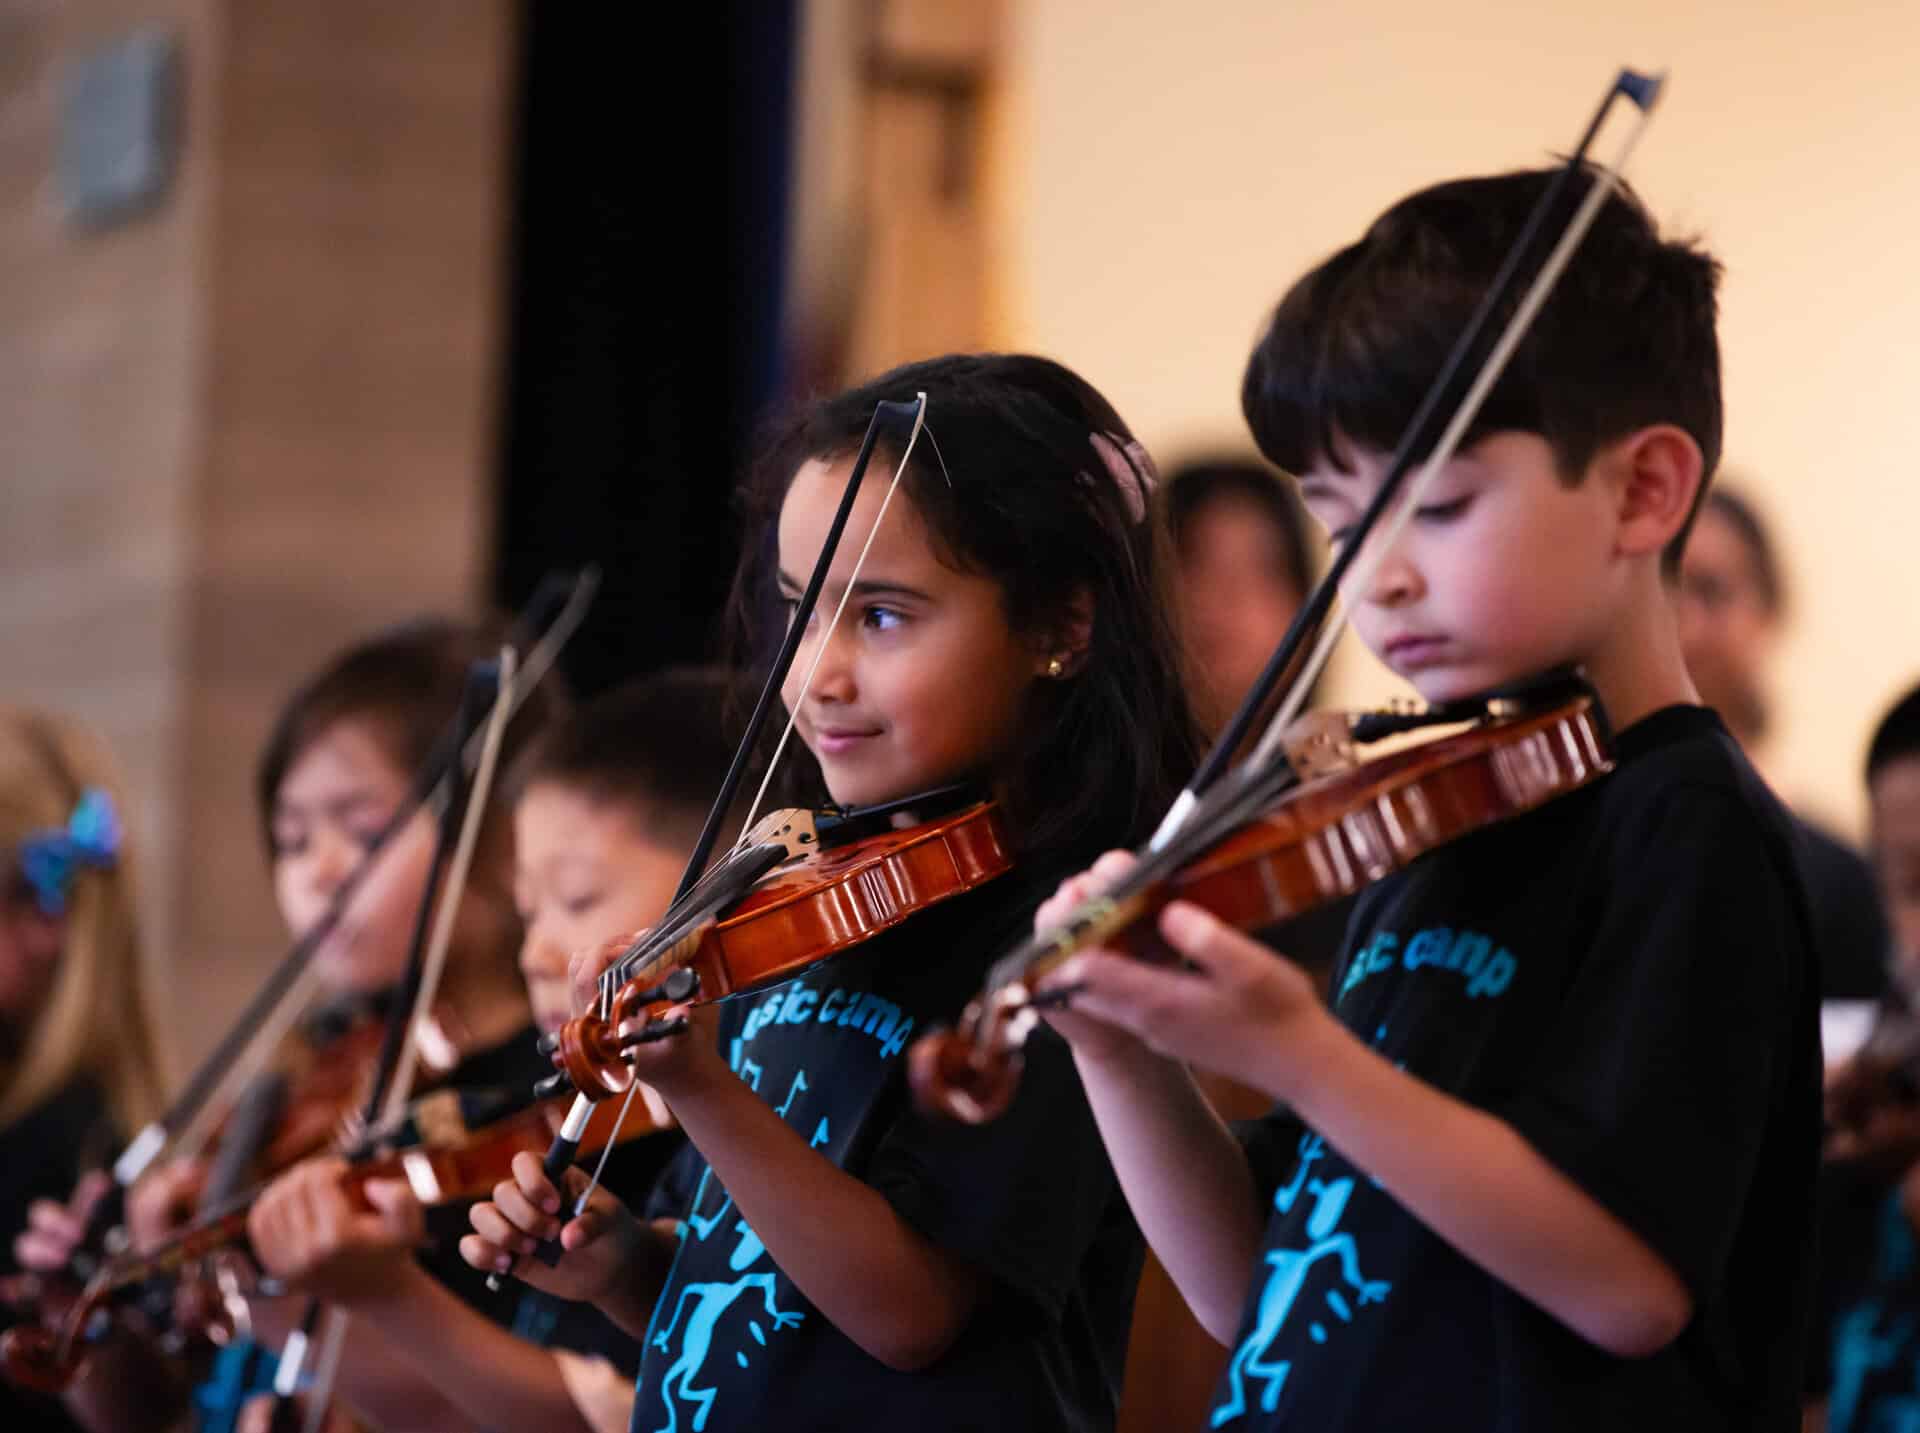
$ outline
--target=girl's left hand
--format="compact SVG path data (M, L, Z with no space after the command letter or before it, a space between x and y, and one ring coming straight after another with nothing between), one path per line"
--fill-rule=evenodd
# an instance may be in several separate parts
M349 1167L344 1160L330 1157L306 1161L279 1178L257 1199L248 1219L248 1237L264 1271L326 1300L347 1305L394 1289L396 1263L425 1238L424 1210L403 1180L369 1180L363 1188L371 1210L359 1210L349 1202L341 1181Z
M1309 1036L1331 1020L1310 979L1297 965L1189 902L1173 902L1160 914L1158 931L1172 949L1191 963L1192 969L1157 966L1109 951L1089 951L1071 958L1042 982L1041 989L1074 988L1070 1009L1134 1034L1156 1052L1247 1083L1278 1099L1287 1099L1312 1063Z

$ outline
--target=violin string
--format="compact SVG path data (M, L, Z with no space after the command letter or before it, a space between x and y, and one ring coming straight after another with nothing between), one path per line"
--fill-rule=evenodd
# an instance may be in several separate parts
M712 869L703 875L687 893L664 913L659 923L632 944L599 978L603 996L607 998L650 958L651 953L679 938L692 923L704 917L713 907L712 892L729 872L739 849L735 848Z
M327 1420L330 1390L336 1377L343 1352L348 1317L338 1307L329 1305L323 1308L318 1339L319 1353L314 1362L314 1373L310 1384L302 1433L322 1433Z
M379 1116L383 1120L395 1120L404 1110L411 1091L419 1054L418 1028L431 1009L445 966L480 830L484 821L516 687L517 655L511 646L502 646L499 657L499 689L483 733L483 739L453 860L442 889L414 1007L408 1014L408 1032L386 1093L386 1103Z
M600 1183L603 1171L614 1148L630 1107L642 1084L636 1077L631 1082L615 1119L609 1139L602 1149L593 1169L587 1185L575 1202L572 1216L576 1218L583 1213L592 1194Z
M794 700L789 705L789 714L742 826L749 830L757 820L772 779L793 732L799 710L853 591L925 425L928 398L923 391L915 394L915 413L911 431L874 519L833 612L823 631ZM636 1078L608 1136L608 1148L617 1143L638 1082ZM603 1019L611 1003L611 987L602 983Z
M1648 123L1663 85L1656 83L1643 100L1610 165L1596 166L1586 195L1496 341L1431 454L1355 559L1347 590L1365 591L1440 470L1451 457L1605 201L1617 190L1626 164ZM1139 864L1094 901L1085 902L1061 922L1066 928L1085 918L1094 902L1122 901L1146 889L1158 876L1207 844L1208 816L1237 806L1229 789L1224 800L1211 800L1217 787L1198 793L1187 790L1166 817ZM1241 770L1254 777L1269 765L1346 626L1345 605L1336 593L1317 641ZM1057 936L1035 938L1007 962L1004 979L990 978L990 988L1025 981L1056 952L1064 958L1066 943ZM1006 1013L990 1005L992 1019Z
M938 444L936 434L930 425L926 425L926 435L944 479L950 490L954 487L950 470L947 466Z
M757 818L774 774L794 729L798 711L810 689L812 681L846 607L902 478L925 423L927 403L925 393L917 393L915 419L905 448L884 495L878 512L857 557L834 611L822 633L797 693L789 706L789 715L743 825L750 827Z
M739 850L750 834L792 732L800 700L810 688L814 672L825 650L826 640L835 629L907 465L921 432L925 430L944 478L952 486L951 474L926 423L926 394L917 392L915 418L904 452L889 483L878 515L857 558L843 595L827 625L826 633L803 679L802 685L745 820L735 850ZM681 928L700 916L698 892L725 872L725 861L704 875L670 908L662 922L606 969L599 977L600 1018L609 1018L613 991L648 959L649 953L672 943L662 935L673 915L691 905L694 913L683 916Z
M1651 119L1656 98L1640 105L1610 165L1593 167L1592 180L1580 206L1509 319L1432 452L1381 527L1371 535L1353 565L1346 591L1366 592L1427 491L1453 455L1521 341L1607 199L1617 191L1626 164ZM1306 663L1272 718L1250 758L1255 763L1270 761L1345 628L1345 616L1330 615ZM1345 614L1345 603L1336 603L1335 612Z
M187 1158L203 1144L217 1121L206 1119L209 1105L219 1105L253 1075L279 1043L261 1038L262 1029L271 1026L283 1035L296 1016L281 1016L282 1009L303 1010L314 983L305 977L312 968L310 956L341 915L414 810L434 799L446 780L444 773L431 791L415 790L378 833L335 891L316 922L298 940L281 965L297 967L285 988L269 996L278 973L254 996L243 1019L251 1022L255 1033L230 1052L224 1040L193 1075L171 1109L140 1131L112 1166L116 1182L127 1188L164 1153ZM601 582L599 569L590 565L575 578L565 603L528 652L514 699L515 711L551 667L582 622ZM527 608L530 615L546 604L546 583ZM476 741L462 751L465 759L477 759ZM224 1073L211 1073L223 1058L228 1062Z
M1574 150L1541 195L1422 398L1393 453L1387 474L1359 522L1359 537L1372 529L1397 495L1420 450L1426 446L1444 396L1464 374L1474 350L1513 287L1527 255L1535 250L1542 226L1575 175L1616 102L1624 97L1647 112L1657 100L1664 83L1664 75L1648 76L1624 68L1615 75ZM1358 542L1337 552L1328 572L1315 584L1254 682L1167 812L1148 843L1149 850L1162 847L1189 816L1201 794L1226 771L1276 686L1298 665L1296 658L1327 619L1337 587L1358 553Z
M190 1160L200 1153L271 1053L279 1049L287 1033L306 1010L321 978L317 967L309 963L255 1031L246 1047L216 1084L193 1118L170 1144L173 1158Z
M453 856L441 886L432 930L412 1008L395 1016L406 1020L398 1057L387 1084L384 1104L375 1116L382 1121L396 1120L404 1111L418 1064L418 1029L437 992L487 804L516 690L517 654L510 644L500 649L496 691L481 736L478 759L469 789ZM344 1318L330 1305L323 1310L318 1350L308 1388L306 1427L316 1433L324 1422L337 1372L345 1329Z

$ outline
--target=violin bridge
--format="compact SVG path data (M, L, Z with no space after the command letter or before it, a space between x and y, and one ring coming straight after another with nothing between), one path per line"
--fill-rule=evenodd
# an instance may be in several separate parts
M1315 780L1352 769L1358 762L1357 748L1352 738L1350 719L1343 713L1332 711L1315 711L1302 714L1289 725L1282 738L1282 746L1290 765L1301 781Z

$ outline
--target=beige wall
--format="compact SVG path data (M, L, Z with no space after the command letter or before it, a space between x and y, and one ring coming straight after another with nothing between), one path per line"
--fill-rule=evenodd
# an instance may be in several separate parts
M1920 132L1920 10L1898 4L1627 0L1609 6L1385 0L1365 7L1303 1L1023 0L1015 6L1003 179L1005 295L999 341L1056 353L1101 385L1164 461L1191 446L1245 438L1236 407L1240 370L1260 318L1287 283L1405 191L1447 176L1538 162L1571 146L1616 66L1668 67L1673 82L1629 174L1664 223L1703 235L1726 263L1722 327L1728 407L1727 459L1773 518L1789 567L1797 609L1778 669L1779 730L1768 768L1785 793L1858 835L1863 808L1858 768L1872 723L1893 697L1920 678L1920 604L1913 600L1920 489L1907 475L1920 440L1920 288L1910 231L1920 212L1920 170L1909 159ZM1335 695L1351 701L1393 690L1365 653L1344 652Z
M0 0L0 697L77 712L103 728L126 770L141 839L146 923L178 1069L219 1032L286 942L267 887L251 795L251 770L274 711L296 681L347 640L420 609L471 610L483 595L491 510L506 155L515 40L509 0L65 0ZM177 181L159 208L102 233L76 231L59 212L52 175L61 67L88 46L158 22L183 41L187 124Z
M0 4L0 698L70 710L92 720L112 746L133 800L148 929L174 929L186 867L172 818L184 793L179 762L188 712L179 676L186 646L185 583L191 555L190 499L203 323L200 260L205 251L212 7L203 0L80 0L64 5ZM102 233L76 233L63 218L51 174L62 60L138 24L168 24L185 39L188 134L169 201L154 214ZM165 939L149 942L148 955L165 969Z

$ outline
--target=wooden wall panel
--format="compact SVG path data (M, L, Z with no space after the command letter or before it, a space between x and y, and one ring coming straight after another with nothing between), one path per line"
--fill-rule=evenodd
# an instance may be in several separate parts
M285 942L267 892L251 798L251 767L274 710L294 681L352 636L422 609L471 611L483 593L493 495L497 355L514 27L509 0L327 0L66 0L0 0L0 666L5 697L73 709L95 719L115 745L140 801L149 923L174 1009L180 1060L205 1047ZM57 212L52 176L60 66L87 45L150 22L170 26L185 44L187 129L174 190L159 209L100 234L76 231Z

